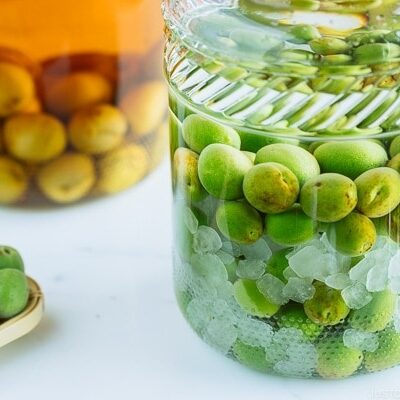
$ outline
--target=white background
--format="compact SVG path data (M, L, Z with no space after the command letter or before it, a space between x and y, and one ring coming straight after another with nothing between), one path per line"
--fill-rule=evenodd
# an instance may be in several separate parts
M46 211L0 210L0 243L10 244L21 250L26 261L27 272L40 282L46 297L46 312L44 320L34 332L0 350L0 397L5 400L24 400L28 398L46 400L104 400L190 399L219 400L290 400L294 399L309 400L393 400L400 399L400 367L386 372L334 382L287 379L261 375L224 358L201 342L186 325L175 304L171 278L171 233L169 173L168 164L164 163L163 167L134 189L114 198L100 200L64 209L51 209Z

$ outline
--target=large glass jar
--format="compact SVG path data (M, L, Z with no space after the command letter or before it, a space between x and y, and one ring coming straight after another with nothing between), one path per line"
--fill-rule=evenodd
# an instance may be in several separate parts
M67 204L91 197L117 193L135 184L154 168L162 157L167 129L165 100L166 90L162 80L162 19L158 4L151 0L91 0L59 2L48 0L5 0L0 3L0 116L1 120L0 147L0 204L28 205L54 203Z
M207 0L183 1L165 0L164 11L167 28L166 69L170 87L170 127L173 180L175 238L174 275L177 299L184 316L200 337L227 356L260 371L298 377L344 378L362 372L373 372L400 364L400 311L398 304L400 289L400 97L400 1L333 1Z

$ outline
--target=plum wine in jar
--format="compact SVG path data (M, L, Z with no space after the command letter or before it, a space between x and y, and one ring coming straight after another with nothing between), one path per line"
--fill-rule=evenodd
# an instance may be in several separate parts
M400 364L400 160L400 2L391 0L326 1L322 0L200 0L186 1L164 0L167 41L165 54L170 93L170 123L175 235L174 276L177 299L185 318L200 337L223 354L260 372L300 377L344 378L359 373L374 372Z
M151 0L91 0L59 2L48 0L5 0L0 3L0 204L14 205L68 204L92 197L118 193L134 185L154 169L162 158L166 135L165 104L165 89L161 78L162 24L158 3Z

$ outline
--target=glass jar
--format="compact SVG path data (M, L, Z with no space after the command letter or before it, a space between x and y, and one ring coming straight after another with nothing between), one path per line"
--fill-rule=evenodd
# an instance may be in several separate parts
M0 3L0 114L1 121L0 172L0 204L28 205L53 203L67 204L91 197L117 193L135 184L151 171L161 160L167 133L166 106L166 90L162 80L162 20L158 5L152 0L93 0L58 2L47 0L5 0Z
M185 318L201 338L224 354L258 371L298 377L344 378L361 372L373 372L400 364L400 310L397 305L400 289L400 95L400 1L333 1L207 0L183 1L164 0L164 14L167 28L166 67L170 90L170 129L173 178L175 239L174 276L177 299Z

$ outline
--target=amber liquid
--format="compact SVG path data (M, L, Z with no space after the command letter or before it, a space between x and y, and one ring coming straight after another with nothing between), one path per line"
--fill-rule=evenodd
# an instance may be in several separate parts
M87 52L110 53L130 53L141 54L145 53L159 41L162 28L162 21L159 2L155 0L68 0L64 1L44 0L2 0L0 4L0 45L15 48L35 58L41 59L54 56L62 53L66 54Z

